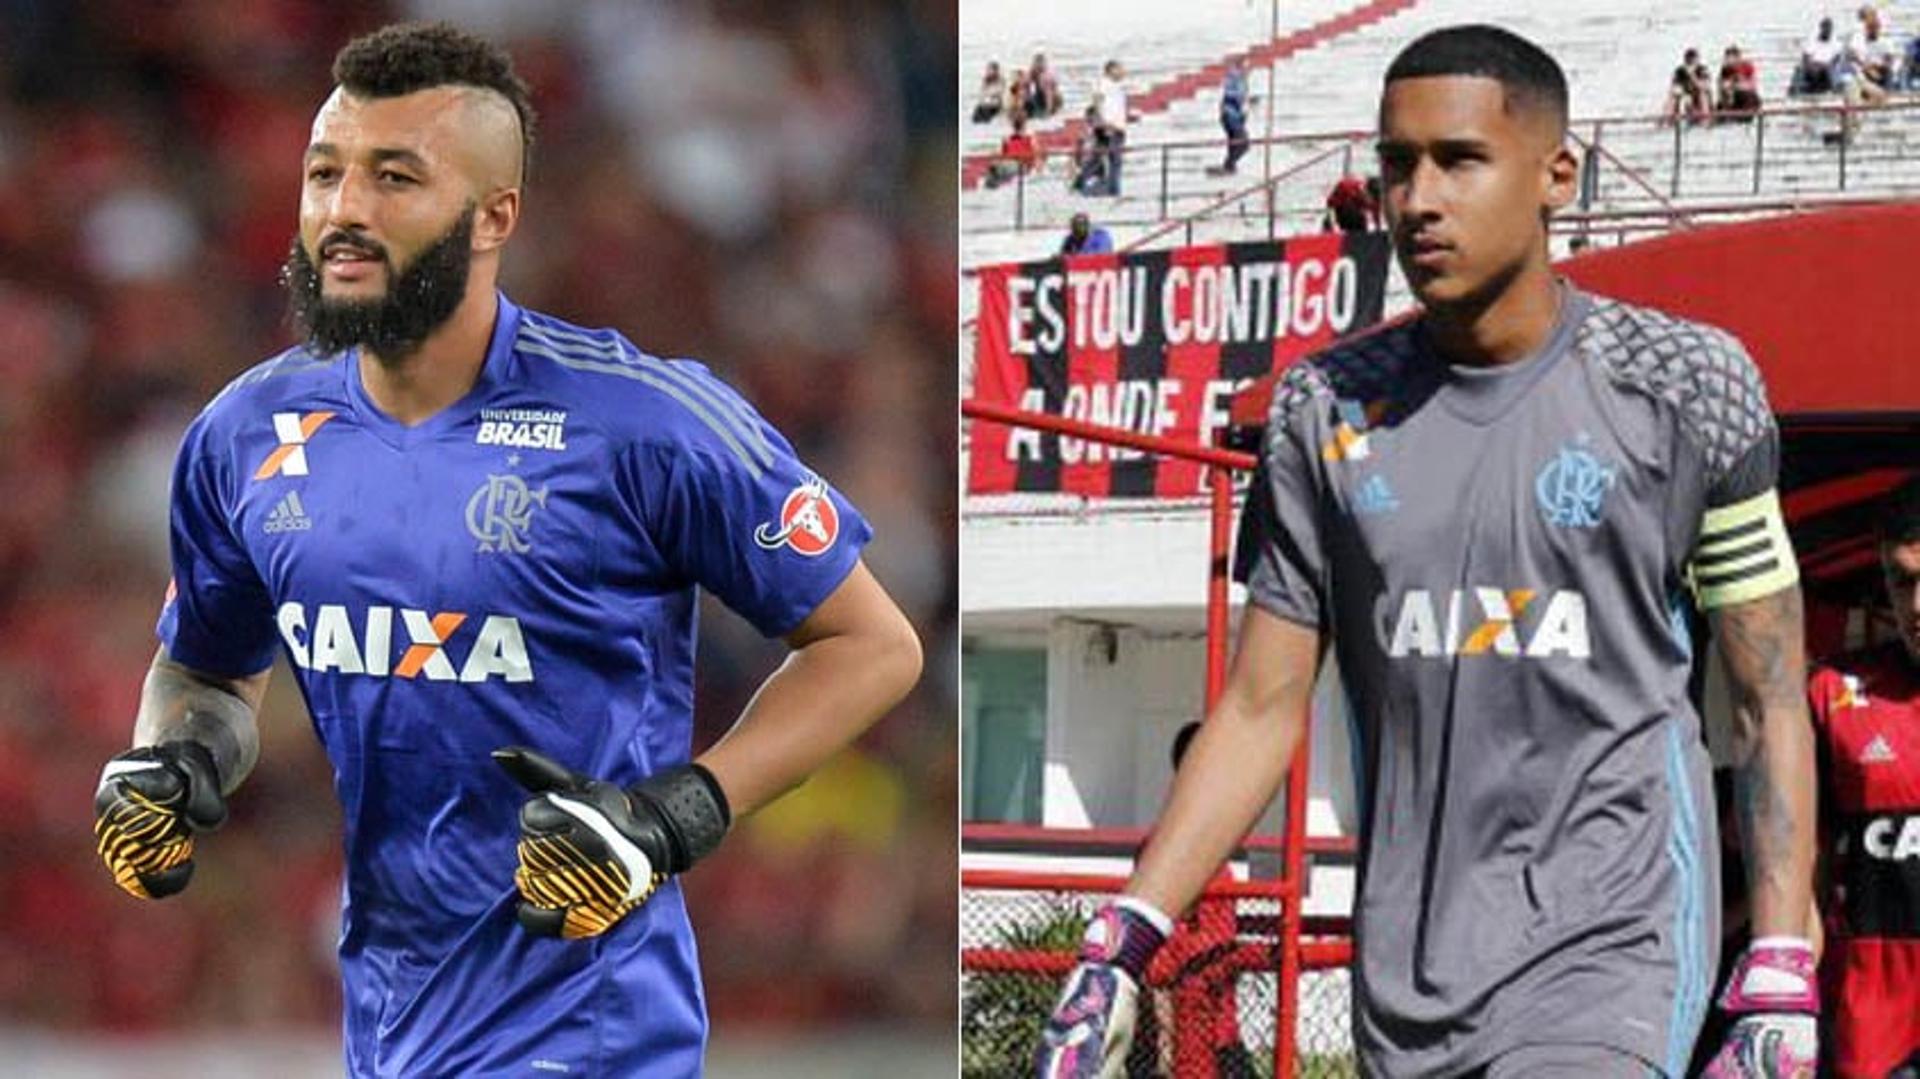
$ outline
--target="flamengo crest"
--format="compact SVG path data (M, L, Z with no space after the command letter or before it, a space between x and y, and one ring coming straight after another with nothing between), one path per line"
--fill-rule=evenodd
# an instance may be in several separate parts
M480 552L524 553L531 550L532 544L528 536L535 508L545 508L548 490L544 487L534 491L519 475L488 475L486 482L470 496L465 510L466 523L471 535L479 541Z
M1603 511L1605 497L1615 482L1618 470L1588 449L1584 435L1577 443L1564 446L1541 470L1536 478L1535 491L1542 514L1547 523L1556 527L1592 529L1599 525Z

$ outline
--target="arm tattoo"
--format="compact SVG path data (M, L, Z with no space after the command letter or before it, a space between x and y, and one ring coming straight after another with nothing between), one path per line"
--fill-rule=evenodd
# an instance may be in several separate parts
M1810 862L1814 822L1810 819L1813 783L1811 726L1806 712L1802 606L1797 587L1714 612L1734 702L1735 734L1733 750L1735 809L1745 848L1750 894L1786 887L1800 888L1801 861Z
M1736 768L1734 774L1734 802L1739 828L1744 840L1749 890L1756 888L1771 866L1778 864L1790 849L1796 832L1796 825L1790 805L1771 777L1763 759L1757 754Z
M153 664L144 687L134 740L136 746L186 740L204 745L213 757L224 794L233 792L256 764L259 749L258 732L252 707L233 691L197 677L173 661L163 659Z
M1800 708L1805 690L1801 598L1798 588L1789 588L1745 603L1718 610L1722 652L1737 696L1762 708L1785 706Z

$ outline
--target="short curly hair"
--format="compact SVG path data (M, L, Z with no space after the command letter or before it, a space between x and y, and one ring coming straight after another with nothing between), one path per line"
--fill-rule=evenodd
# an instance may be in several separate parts
M331 71L335 83L356 95L375 98L400 96L431 88L450 85L470 86L495 91L510 103L518 119L522 144L522 185L530 175L536 118L528 85L516 74L510 55L493 44L445 22L393 24L351 40L335 56Z

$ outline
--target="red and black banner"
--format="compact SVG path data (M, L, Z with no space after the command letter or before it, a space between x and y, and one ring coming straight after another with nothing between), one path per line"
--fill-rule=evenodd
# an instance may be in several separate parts
M1208 445L1227 422L1228 402L1241 388L1336 338L1375 323L1381 318L1390 245L1384 234L1320 235L1287 240L1060 259L982 268L974 394L978 400ZM1202 465L1056 434L974 419L968 492L1067 492L1093 496L1177 497L1202 493Z

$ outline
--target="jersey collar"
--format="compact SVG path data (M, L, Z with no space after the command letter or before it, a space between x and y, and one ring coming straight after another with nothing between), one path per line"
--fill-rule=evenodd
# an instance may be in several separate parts
M458 427L473 417L498 386L509 378L513 349L521 318L522 310L501 292L496 291L497 313L485 360L475 385L457 401L416 425L405 426L381 410L368 395L361 380L358 346L345 353L344 376L347 395L360 422L379 439L401 450L433 439L445 431Z
M1592 304L1589 295L1562 279L1560 308L1554 326L1545 341L1530 355L1512 363L1489 368L1444 363L1421 336L1421 348L1444 372L1443 390L1438 400L1458 417L1476 425L1490 425L1504 415L1570 353L1576 333Z

